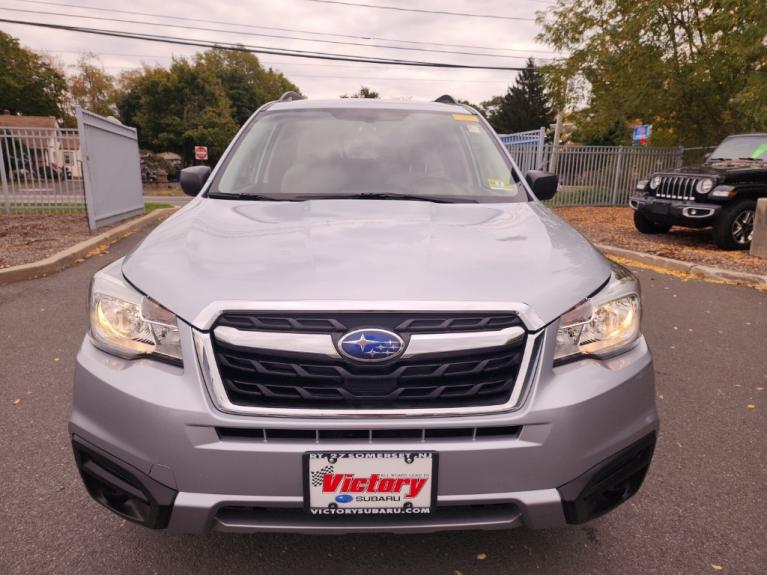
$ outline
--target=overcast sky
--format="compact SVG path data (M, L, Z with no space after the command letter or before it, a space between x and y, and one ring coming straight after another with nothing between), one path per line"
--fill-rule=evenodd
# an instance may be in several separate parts
M204 40L365 56L495 66L521 66L529 55L543 62L557 56L549 48L534 41L540 27L533 21L485 18L376 9L304 0L163 0L55 0L43 1L0 0L0 18L43 22L175 36ZM362 83L381 93L382 97L428 100L445 93L477 103L504 92L517 73L505 71L435 69L302 59L278 55L261 55L262 64L279 69L311 98L326 98L356 91ZM2 23L0 29L18 38L27 47L50 54L65 67L73 65L84 51L96 52L107 71L114 74L145 64L169 65L172 56L189 55L203 49ZM548 8L554 0L344 0L349 2L534 19L536 11ZM420 49L415 51L266 37L267 34L367 44L379 44ZM272 30L247 26L285 28L329 34L380 38L384 41ZM483 56L429 52L423 49L474 52ZM227 32L215 32L174 27L178 26L219 28ZM83 16L144 22L139 24L82 18ZM143 12L151 16L109 12L104 10ZM408 44L404 41L438 43L443 45ZM7 9L34 11L39 13L11 11ZM207 21L179 20L180 17ZM153 27L146 22L162 23Z

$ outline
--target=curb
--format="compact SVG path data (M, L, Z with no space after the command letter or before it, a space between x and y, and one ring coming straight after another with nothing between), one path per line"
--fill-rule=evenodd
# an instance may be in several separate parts
M103 252L105 248L104 244L109 245L165 218L179 208L165 208L156 210L131 221L127 222L99 235L90 238L54 254L44 259L3 269L0 269L0 286L21 281L42 277L65 269L83 259Z
M594 245L606 255L611 255L646 264L655 267L690 275L695 278L711 281L731 283L762 288L767 286L767 276L763 275L734 271L691 263L660 256L599 244Z

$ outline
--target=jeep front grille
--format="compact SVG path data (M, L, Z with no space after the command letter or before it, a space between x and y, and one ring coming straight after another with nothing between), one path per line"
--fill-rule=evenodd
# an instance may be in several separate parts
M408 313L305 313L301 314L223 313L211 332L208 346L221 392L230 406L249 410L329 410L337 412L443 409L505 405L510 401L519 382L529 340L536 339L527 335L518 317L508 313ZM408 344L403 356L378 364L366 364L347 359L336 353L334 345L345 332L366 327L395 330Z
M695 188L699 178L684 176L662 176L660 184L655 192L655 196L659 198L664 198L682 200L693 200Z

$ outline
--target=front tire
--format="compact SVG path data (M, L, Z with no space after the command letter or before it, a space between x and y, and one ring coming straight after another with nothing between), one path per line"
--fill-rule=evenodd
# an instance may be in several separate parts
M643 234L659 234L668 232L671 228L671 224L666 224L655 222L651 220L639 212L634 210L634 224L636 229Z
M728 206L723 209L717 222L714 227L713 235L716 245L720 248L726 250L745 250L749 248L752 240L756 207L756 202L752 200L745 200Z

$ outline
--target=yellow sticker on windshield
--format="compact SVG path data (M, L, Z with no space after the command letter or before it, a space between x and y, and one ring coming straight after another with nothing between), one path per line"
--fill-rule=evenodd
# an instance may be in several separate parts
M479 121L478 117L470 114L452 114L452 118L457 121L475 122L479 122Z
M510 189L513 187L511 182L507 180L497 179L493 179L489 178L487 181L488 185L492 189L499 189L503 190Z

